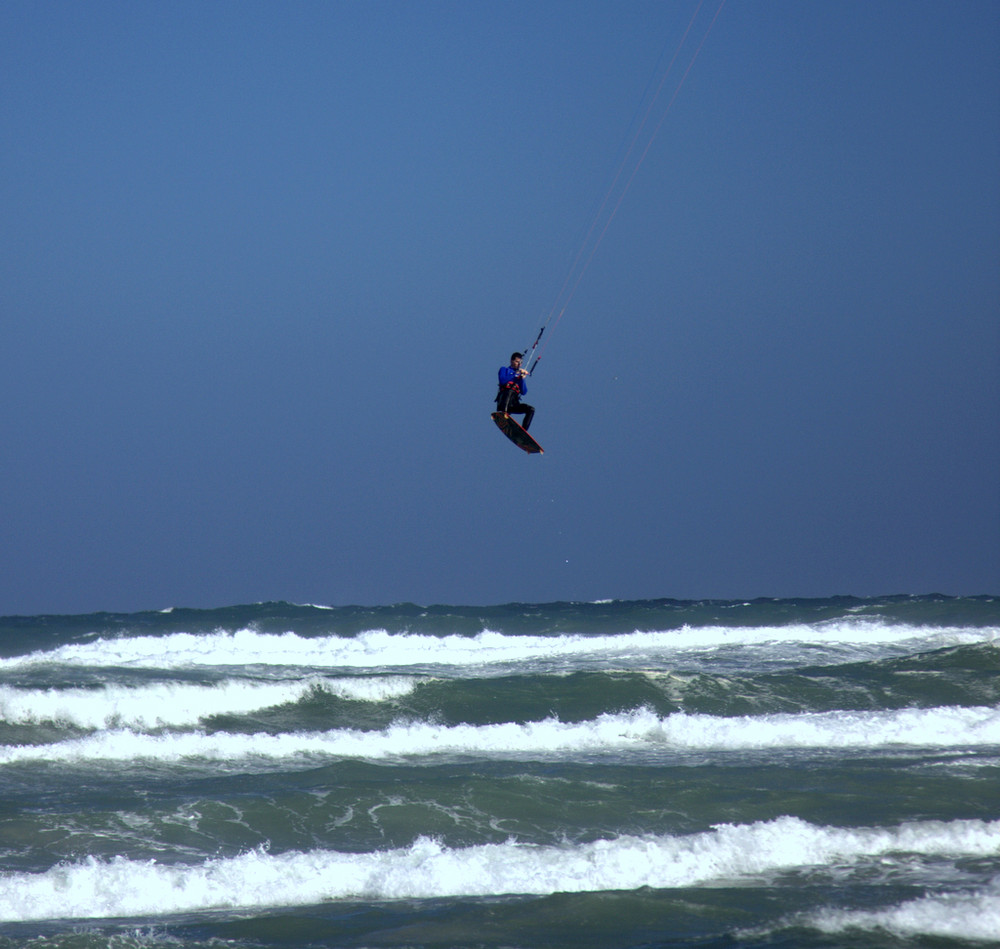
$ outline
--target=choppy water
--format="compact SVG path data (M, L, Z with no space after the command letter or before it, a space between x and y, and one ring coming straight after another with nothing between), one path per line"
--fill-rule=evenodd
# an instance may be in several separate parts
M327 608L266 604L219 610L0 619L0 946L260 946L708 947L979 946L1000 942L1000 599L985 596L732 602L657 601L460 607Z

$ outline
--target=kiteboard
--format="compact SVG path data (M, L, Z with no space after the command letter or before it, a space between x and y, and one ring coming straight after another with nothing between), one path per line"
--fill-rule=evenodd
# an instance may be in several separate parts
M490 415L498 427L513 443L528 453L543 453L543 449L510 415L498 411Z

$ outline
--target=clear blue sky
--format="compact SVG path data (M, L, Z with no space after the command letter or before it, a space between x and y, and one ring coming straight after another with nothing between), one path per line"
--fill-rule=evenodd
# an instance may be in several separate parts
M483 603L577 599L1000 593L1000 5L994 2L727 0L545 349L529 390L543 457L524 456L489 421L498 366L535 339L610 184L651 79L682 38L697 2L23 2L0 4L0 333L3 339L0 614L203 607L267 600L325 603ZM672 91L719 5L706 0L668 88Z

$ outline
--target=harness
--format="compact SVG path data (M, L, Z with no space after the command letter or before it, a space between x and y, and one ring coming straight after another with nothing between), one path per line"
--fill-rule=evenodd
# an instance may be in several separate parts
M518 381L513 381L500 385L495 401L500 411L506 412L510 405L519 403L520 399L520 387Z

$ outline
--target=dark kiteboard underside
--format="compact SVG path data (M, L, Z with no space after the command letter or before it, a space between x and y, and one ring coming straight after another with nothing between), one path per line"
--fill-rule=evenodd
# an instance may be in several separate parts
M541 446L508 414L501 412L493 412L491 417L503 433L515 444L528 453L543 453Z

